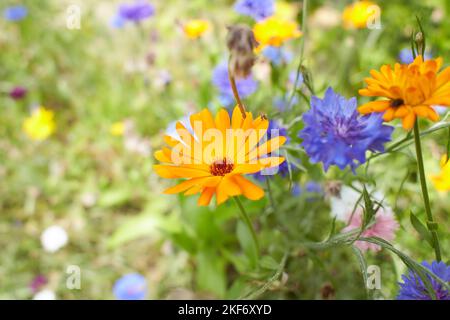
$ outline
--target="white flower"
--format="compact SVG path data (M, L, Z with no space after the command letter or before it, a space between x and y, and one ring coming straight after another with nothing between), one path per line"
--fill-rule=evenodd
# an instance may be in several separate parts
M62 227L54 225L48 228L42 233L41 238L41 242L44 249L48 252L55 252L66 245L68 241L68 236L66 232Z
M361 196L359 192L352 188L348 186L342 185L339 195L333 196L330 197L331 215L336 216L337 220L343 221L347 222L348 214L352 212L356 208L356 204ZM384 197L382 193L377 191L371 194L372 201L382 202ZM362 198L358 205L363 205L364 201ZM357 190L362 189L363 186L357 185ZM367 192L371 193L370 187Z
M33 298L33 300L54 300L56 299L56 295L55 294L52 290L47 289L43 289L35 294Z

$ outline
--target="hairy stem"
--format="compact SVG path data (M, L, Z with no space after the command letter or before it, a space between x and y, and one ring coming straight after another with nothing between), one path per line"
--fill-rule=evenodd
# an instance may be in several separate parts
M420 137L420 133L419 129L418 120L416 119L414 126L414 131L415 147L417 156L417 160L421 187L427 218L427 227L431 234L436 258L437 261L441 261L440 245L436 229L437 229L437 225L434 221L433 216L431 210L430 202L427 187L426 180L424 168L422 151Z
M299 63L297 68L295 80L293 89L288 102L288 108L290 108L296 91L301 71L303 60L304 51L306 36L307 22L306 24L307 16L307 12L308 0L303 0L302 15L302 30L301 30L303 34L301 41L300 50L300 56Z
M231 71L230 67L230 63L228 63L228 73L231 86L233 94L244 119L246 118L246 110L240 98L237 87L235 79Z

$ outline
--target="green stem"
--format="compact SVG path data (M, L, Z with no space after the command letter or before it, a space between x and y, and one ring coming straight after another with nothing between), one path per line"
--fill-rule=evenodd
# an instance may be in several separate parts
M450 161L450 128L449 126L448 135L447 150L447 159L445 160Z
M233 198L239 208L240 217L246 225L250 232L257 252L257 260L259 260L259 256L260 252L258 240L252 224L247 214L245 209L240 200L238 196L233 197Z
M228 73L231 86L233 94L244 119L246 118L246 111L244 106L240 98L235 80L235 79L231 71L230 65L230 61L228 64Z
M288 108L291 107L292 102L296 91L302 66L304 51L306 36L307 26L306 22L307 18L307 10L308 0L303 0L302 15L302 30L301 30L303 34L302 36L300 48L300 56L299 63L297 68L295 80L293 89L288 102Z
M267 189L268 190L269 198L272 209L273 210L275 210L274 200L273 198L270 182L268 177L267 176L265 177Z
M418 120L416 119L414 126L414 135L416 152L421 186L427 219L428 220L426 225L432 236L433 245L435 252L436 260L441 262L441 256L439 239L436 231L437 225L434 221L431 209L427 187L425 173L424 168L422 151L420 137L420 133L419 129Z

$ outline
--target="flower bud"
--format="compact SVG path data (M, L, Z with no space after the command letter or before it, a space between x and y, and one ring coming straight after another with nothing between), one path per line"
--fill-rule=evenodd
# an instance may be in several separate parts
M250 73L255 61L255 57L254 50L258 43L255 38L252 29L245 25L239 24L228 27L227 46L230 52L230 60L229 64L231 75L237 78L246 78Z

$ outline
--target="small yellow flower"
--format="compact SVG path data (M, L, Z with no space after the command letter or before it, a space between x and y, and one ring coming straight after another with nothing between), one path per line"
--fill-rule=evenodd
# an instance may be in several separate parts
M440 162L442 169L440 174L431 177L432 181L434 184L436 189L440 191L450 191L450 161L448 161L447 156L448 155L444 155L441 159L441 162Z
M23 130L26 135L33 140L39 141L44 140L54 133L56 129L56 125L54 119L54 113L50 110L43 107L40 107L32 112L31 116L25 119L23 123Z
M207 20L199 19L193 19L195 20L191 20L184 24L183 29L184 32L187 37L191 39L196 39L200 37L206 32L210 29L210 24Z
M296 22L283 19L276 16L272 16L255 24L253 30L256 41L260 44L259 50L266 46L280 46L286 41L291 39L300 37L302 34L300 30L298 30L298 25Z
M377 12L381 12L380 11L379 7L374 3L370 1L359 1L347 6L344 10L342 15L344 27L349 28L353 28L362 29L367 27L368 20Z
M287 20L295 20L298 13L298 6L293 3L288 2L284 1L277 1L275 4L275 14L273 14L279 18Z
M114 136L121 136L124 134L125 128L125 124L123 121L119 121L112 124L110 128L110 134Z

